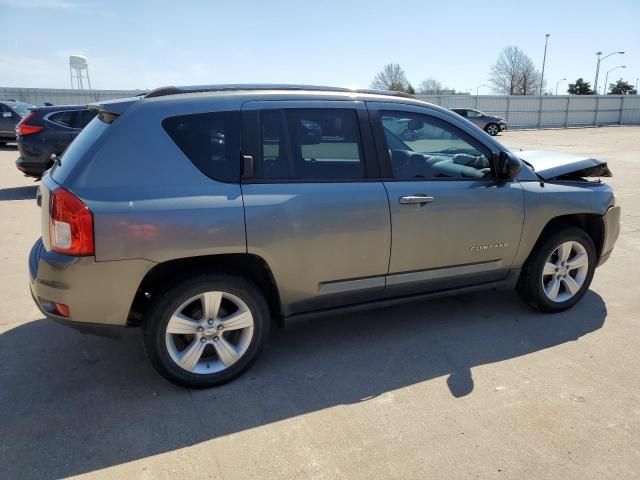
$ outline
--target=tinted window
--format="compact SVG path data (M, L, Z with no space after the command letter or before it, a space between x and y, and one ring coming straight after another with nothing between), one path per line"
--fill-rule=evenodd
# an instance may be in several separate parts
M260 112L260 124L261 146L262 163L257 173L257 176L268 179L288 179L293 178L293 166L290 160L289 147L285 133L285 129L283 113L279 110L273 110Z
M401 112L380 112L390 157L391 165L394 178L405 179L430 178L491 178L491 169L488 151L478 143L454 127L440 120L424 115Z
M47 117L49 121L53 122L60 125L71 128L76 128L74 123L75 111L61 111L63 112L58 112L51 115Z
M217 112L210 113L186 115L166 118L162 123L165 130L180 149L203 173L213 179L228 182L238 182L240 177L240 112Z
M474 110L467 110L467 116L471 118L476 117L480 117L483 115L479 112Z
M79 128L84 128L97 114L97 110L84 110L80 112L80 117Z
M262 143L262 178L309 180L354 179L363 178L365 174L359 128L356 112L352 110L340 109L322 109L306 110L290 109L284 111L284 115L278 111L263 111L260 116Z

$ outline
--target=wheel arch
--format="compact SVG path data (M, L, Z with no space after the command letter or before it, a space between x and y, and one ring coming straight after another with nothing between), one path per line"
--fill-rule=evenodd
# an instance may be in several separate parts
M605 229L603 216L595 213L575 213L555 217L549 220L542 230L532 250L533 252L541 241L549 235L557 231L564 226L573 226L584 230L590 237L593 241L596 248L596 253L599 260L604 246L605 234Z
M130 309L127 321L127 326L141 326L144 320L144 316L152 298L166 288L183 280L198 275L217 272L221 272L240 275L254 282L263 294L268 304L271 316L281 325L283 321L279 292L271 270L266 261L257 255L239 253L241 254L225 254L191 257L175 259L160 263L147 272L138 288Z

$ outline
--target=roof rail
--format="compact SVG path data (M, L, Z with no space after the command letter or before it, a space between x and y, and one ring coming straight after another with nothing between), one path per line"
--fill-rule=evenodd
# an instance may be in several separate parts
M342 92L361 93L385 95L408 98L417 98L409 93L385 90L365 89L353 89L342 87L338 87L307 85L275 84L221 84L219 85L173 86L160 87L152 90L145 94L143 98L152 98L177 94L196 93L224 91L268 90L282 90L297 91L304 90L330 92Z

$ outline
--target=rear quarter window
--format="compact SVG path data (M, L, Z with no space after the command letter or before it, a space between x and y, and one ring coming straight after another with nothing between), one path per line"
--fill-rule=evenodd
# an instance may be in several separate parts
M168 117L162 121L163 128L183 153L202 173L217 181L238 183L240 179L240 112L216 112Z

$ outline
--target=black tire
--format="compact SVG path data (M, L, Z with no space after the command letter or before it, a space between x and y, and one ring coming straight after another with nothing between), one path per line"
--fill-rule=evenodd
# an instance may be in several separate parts
M596 248L592 239L585 231L579 228L567 225L557 228L552 232L544 235L537 243L526 262L519 278L516 290L523 301L536 310L547 313L554 313L566 310L575 305L584 295L588 289L592 280L597 260ZM547 260L558 248L562 244L569 241L580 243L586 252L588 260L586 275L580 288L572 297L564 301L553 301L545 294L543 286L543 269Z
M487 124L484 129L490 136L495 136L500 132L500 128L498 124L492 123Z
M269 309L262 293L253 283L242 277L229 274L209 274L198 277L175 286L159 296L148 309L143 328L145 349L152 365L164 378L177 385L189 388L208 388L221 385L235 379L245 372L258 357L268 338L271 324ZM182 368L172 359L167 347L166 330L170 317L181 305L195 295L210 291L221 291L238 297L247 305L253 317L253 334L246 352L235 362L218 373L201 374L188 371Z

